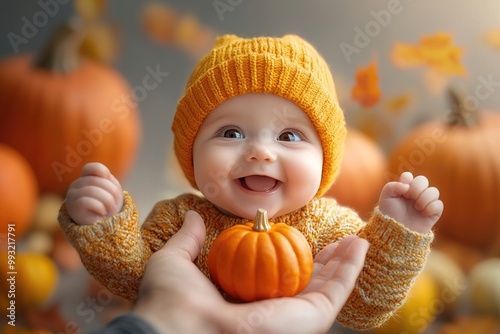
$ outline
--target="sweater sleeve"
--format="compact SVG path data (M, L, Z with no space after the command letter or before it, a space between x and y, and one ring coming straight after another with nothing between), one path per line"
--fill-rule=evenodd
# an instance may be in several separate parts
M393 219L383 214L376 208L372 216L367 223L362 226L356 234L360 237L365 238L370 244L365 263L352 293L338 316L337 320L344 325L357 330L364 330L380 326L403 304L417 276L423 268L433 239L433 233L422 234L411 230ZM353 215L353 219L360 220L357 215Z
M119 213L90 225L79 225L73 222L66 209L65 203L60 210L58 220L68 239L78 252L84 266L91 275L111 292L130 300L136 300L140 283L146 264L153 252L159 248L176 232L178 228L170 228L171 233L162 234L149 231L147 227L153 225L158 218L156 213L161 212L158 208L163 206L161 202L157 204L141 228L137 210L132 198L128 193L124 191L124 201L122 209ZM178 220L171 223L178 226Z

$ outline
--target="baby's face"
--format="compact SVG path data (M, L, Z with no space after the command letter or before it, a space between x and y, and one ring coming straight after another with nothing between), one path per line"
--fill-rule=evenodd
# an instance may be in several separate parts
M205 197L225 213L244 218L253 219L258 208L266 209L270 218L279 216L295 210L307 204L315 195L319 187L322 173L323 155L320 139L308 116L294 103L286 99L270 94L247 94L230 99L216 107L205 119L195 139L193 150L193 158L195 178L198 187Z

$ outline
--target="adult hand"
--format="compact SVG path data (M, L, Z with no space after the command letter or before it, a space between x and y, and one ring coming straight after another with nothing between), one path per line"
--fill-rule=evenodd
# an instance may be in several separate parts
M354 236L348 236L340 242L325 247L315 258L313 277L305 290L297 296L272 299L249 303L235 304L225 300L214 286L192 262L198 254L204 242L205 236L205 229L201 216L190 210L186 215L183 227L158 251L150 257L140 288L138 300L132 311L147 320L161 333L250 333L325 333L330 329L352 290L363 265L366 253L369 246L367 241Z

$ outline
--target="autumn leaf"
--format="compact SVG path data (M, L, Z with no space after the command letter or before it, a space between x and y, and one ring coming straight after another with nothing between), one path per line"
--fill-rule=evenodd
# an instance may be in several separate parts
M100 62L109 63L113 61L118 57L120 49L119 36L119 30L116 25L108 23L96 23L88 25L86 32L79 50L80 55Z
M412 45L410 44L396 43L391 53L391 59L394 64L399 67L404 68L419 66L425 66L438 72L446 76L462 75L466 75L466 70L460 61L463 54L463 49L453 44L451 34L440 32L433 35L423 36L418 44Z
M153 2L148 4L143 8L142 15L142 25L147 35L160 44L179 49L193 57L198 57L207 51L215 39L215 32L211 29L201 24L197 16L193 14L184 14L183 16L167 5L160 3Z
M367 108L372 107L378 103L381 96L381 92L379 86L379 80L377 68L377 63L374 61L366 67L362 68L358 68L355 77L355 84L352 90L352 99L359 102L361 106Z
M484 35L484 39L487 44L495 49L500 49L500 29L494 29L487 31Z
M78 15L79 16L86 21L94 21L103 15L107 7L107 0L75 0L74 5L75 10Z
M402 68L423 65L424 61L421 55L419 48L414 46L400 43L396 43L393 48L391 55L391 59L393 63L397 66Z
M175 36L175 30L178 23L179 17L178 13L169 6L162 3L152 2L145 5L142 11L141 20L143 28L149 37L161 44L169 44L174 42Z
M408 93L405 93L398 95L388 99L384 102L384 106L385 106L384 110L391 114L395 115L400 114L406 110L414 101L412 94Z
M180 18L176 28L174 38L177 46L193 57L198 57L207 51L215 39L215 33L210 29L202 25L196 16L188 14Z

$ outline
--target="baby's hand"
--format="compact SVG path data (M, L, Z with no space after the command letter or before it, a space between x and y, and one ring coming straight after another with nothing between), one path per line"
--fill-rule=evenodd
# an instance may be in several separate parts
M403 224L410 229L422 233L427 233L437 221L441 215L443 210L443 204L439 197L439 192L437 188L433 187L429 187L428 179L424 176L418 176L414 178L412 174L408 172L401 173L399 181L387 183L382 190L379 201L379 208L381 212L389 216Z
M121 185L118 181L111 173L107 167L100 163L88 163L83 168L81 177L74 181L70 186L66 196L66 208L73 221L80 225L89 225L99 220L113 215L117 213L121 210L123 203L123 198Z

